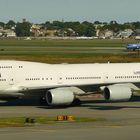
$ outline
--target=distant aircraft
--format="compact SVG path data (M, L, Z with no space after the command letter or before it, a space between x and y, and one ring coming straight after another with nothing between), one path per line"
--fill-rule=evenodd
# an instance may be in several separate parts
M136 43L138 44L129 44L125 47L129 50L133 50L134 51L138 49L140 49L140 43Z
M98 92L102 93L106 100L111 101L126 101L130 99L133 94L139 90L138 86L137 86L140 82L140 63L123 63L91 64L47 64L34 62L18 61L12 61L0 60L0 98L18 97L27 96L28 94L32 94L40 98L44 98L47 103L52 106L69 105L79 96L93 94ZM88 90L92 87L93 91Z

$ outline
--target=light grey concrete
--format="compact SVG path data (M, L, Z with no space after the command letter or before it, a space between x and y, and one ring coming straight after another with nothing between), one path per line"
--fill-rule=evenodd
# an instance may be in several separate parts
M64 115L72 115L75 117L85 117L102 118L107 120L105 121L101 121L86 123L61 123L41 125L36 125L33 127L10 128L0 128L0 139L3 140L19 140L17 139L23 140L27 139L36 140L47 140L45 139L54 140L69 140L73 139L80 140L97 140L102 139L106 140L111 139L116 140L120 139L127 140L138 140L140 136L139 130L140 130L140 100L122 103L106 103L102 100L85 100L84 98L83 105L76 107L62 108L54 109L43 106L6 106L0 106L0 117L25 116L55 116L63 114Z

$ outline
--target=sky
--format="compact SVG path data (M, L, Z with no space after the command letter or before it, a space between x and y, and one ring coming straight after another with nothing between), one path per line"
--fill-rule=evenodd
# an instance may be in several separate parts
M61 21L62 19L65 21L80 21L80 22L84 21L95 22L93 21L110 22L111 20L115 20L121 23L127 22L140 21L140 0L0 0L0 21L4 22L8 22L9 20L13 20L17 22L21 22L23 18L26 18L28 21L36 23L43 23L47 21L52 21L57 20Z

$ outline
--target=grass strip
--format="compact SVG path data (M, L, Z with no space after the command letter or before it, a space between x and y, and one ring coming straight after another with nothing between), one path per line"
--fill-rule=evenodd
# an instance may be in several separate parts
M34 46L41 47L122 47L127 44L130 43L138 43L138 41L129 39L123 39L125 40L120 39L116 40L110 40L106 39L106 40L101 39L87 40L22 40L6 39L2 39L4 40L0 40L0 46L29 46L36 47Z
M57 121L57 117L29 117L34 119L34 123L25 123L25 119L27 118L23 117L13 117L11 118L0 118L0 127L22 127L31 126L37 124L52 124L60 122L60 121ZM106 119L100 118L88 118L80 117L76 117L75 116L74 121L62 121L64 123L68 123L66 122L73 123L80 123L89 122L106 121Z

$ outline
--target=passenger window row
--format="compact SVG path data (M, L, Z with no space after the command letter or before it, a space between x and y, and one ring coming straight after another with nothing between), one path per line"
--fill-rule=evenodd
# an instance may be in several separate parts
M135 78L140 78L140 76L115 76L115 79L125 79L132 78L130 79Z
M101 77L66 77L66 81L67 80L80 79L101 79Z
M24 80L29 81L33 81L46 80L52 80L52 78L27 78Z
M12 68L12 66L0 66L0 68Z
M6 79L0 79L0 81L6 81Z

